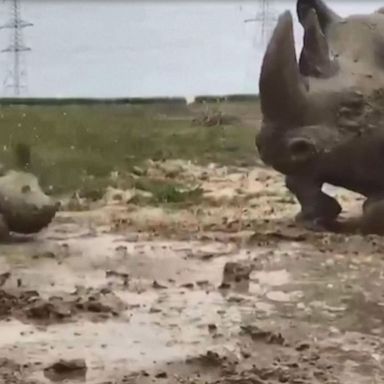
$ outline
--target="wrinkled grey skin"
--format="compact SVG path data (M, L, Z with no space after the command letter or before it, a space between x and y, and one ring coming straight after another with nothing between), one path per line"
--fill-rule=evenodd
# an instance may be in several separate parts
M256 137L256 144L262 161L286 176L286 187L295 195L302 208L296 219L311 228L331 228L342 209L337 201L323 192L322 187L324 183L342 187L358 193L366 197L362 222L363 230L370 231L369 227L376 226L379 218L384 230L384 39L384 13L380 10L368 15L358 15L342 18L336 14L320 0L297 0L298 18L304 29L304 38L302 51L298 61L295 53L292 15L288 12L283 13L279 19L264 56L259 83L263 123ZM381 232L376 228L373 232Z
M8 240L11 232L23 234L31 234L39 232L51 222L60 206L42 191L37 178L25 168L18 170L7 170L3 169L0 173L0 240Z

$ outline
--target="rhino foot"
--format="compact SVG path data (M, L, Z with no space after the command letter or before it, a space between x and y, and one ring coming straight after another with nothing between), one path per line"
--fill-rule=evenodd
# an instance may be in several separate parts
M322 185L312 180L305 178L293 176L286 176L286 186L296 197L301 207L301 212L296 215L296 222L308 229L314 231L334 230L336 219L342 210L340 205L337 200L324 193L321 189Z
M301 212L297 214L295 218L295 222L300 226L310 231L315 232L326 232L330 231L334 232L338 231L339 226L337 224L335 220L327 220L323 218L315 217L316 218L305 217L302 212Z

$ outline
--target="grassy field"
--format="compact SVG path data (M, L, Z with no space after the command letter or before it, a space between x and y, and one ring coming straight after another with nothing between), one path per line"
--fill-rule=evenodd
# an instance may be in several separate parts
M140 165L144 160L150 159L154 160L176 158L187 159L202 163L215 162L225 164L254 164L256 160L254 137L257 125L258 104L234 105L221 105L220 108L224 113L236 117L231 124L208 127L192 123L193 118L213 107L201 106L182 106L172 107L167 105L157 106L100 105L88 106L2 106L0 113L0 161L12 166L12 147L20 141L31 145L33 160L33 170L39 177L45 189L58 194L89 188L105 186L110 183L110 175L114 170L123 173L130 172L134 166Z

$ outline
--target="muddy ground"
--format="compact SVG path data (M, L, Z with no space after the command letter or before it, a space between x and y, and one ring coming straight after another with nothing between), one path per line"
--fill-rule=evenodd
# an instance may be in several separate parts
M260 168L200 167L184 161L150 162L147 172L152 177L176 179L204 191L200 200L184 207L138 204L136 190L123 191L110 189L101 201L92 204L78 199L77 206L86 205L87 209L70 211L75 203L70 201L48 229L33 238L15 239L14 243L1 246L0 271L0 312L1 326L0 349L0 383L47 383L59 380L69 383L83 382L92 384L123 383L290 383L294 384L335 383L359 384L384 382L383 350L384 346L383 241L380 237L355 234L314 233L296 227L292 220L299 207L283 186L282 178L272 171ZM346 192L330 190L332 194L337 194L348 216L360 212L361 198Z

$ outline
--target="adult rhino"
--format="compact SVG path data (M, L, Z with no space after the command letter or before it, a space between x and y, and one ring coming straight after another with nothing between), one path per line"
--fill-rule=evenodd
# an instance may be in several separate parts
M363 207L363 229L375 227L378 221L384 224L384 15L383 9L367 15L355 15L344 18L336 14L322 0L297 0L297 17L304 29L303 47L298 61L295 52L292 15L288 11L281 14L266 50L262 65L259 83L263 124L256 137L256 145L263 162L285 175L286 186L296 197L302 209L295 219L312 228L331 228L342 209L337 200L322 191L322 185L326 183L356 192L366 197Z

